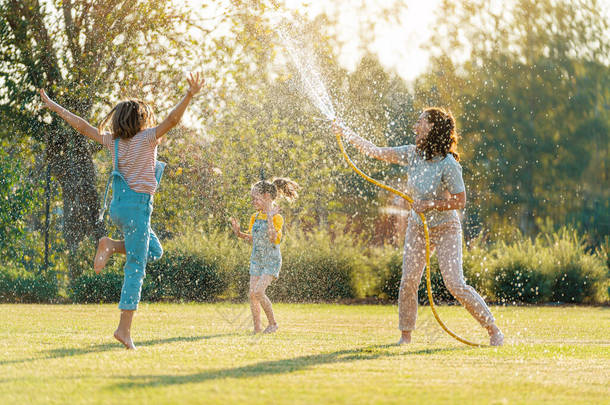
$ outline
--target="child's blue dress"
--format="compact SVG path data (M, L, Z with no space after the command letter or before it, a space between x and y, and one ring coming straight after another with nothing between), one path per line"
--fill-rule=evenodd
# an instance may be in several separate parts
M272 243L269 239L268 232L268 224L267 216L261 213L257 213L252 216L250 223L250 229L252 233L252 240L253 246L250 261L250 275L254 276L269 275L278 277L282 262L282 258L280 250L281 233L281 229L283 222L281 215L277 214L273 217L273 225L278 233L276 240Z

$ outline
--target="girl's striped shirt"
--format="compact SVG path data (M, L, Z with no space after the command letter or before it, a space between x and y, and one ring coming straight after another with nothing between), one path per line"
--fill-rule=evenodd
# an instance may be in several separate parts
M155 174L155 166L156 162L158 141L156 135L156 128L149 128L139 132L133 137L129 139L119 139L118 144L118 167L119 171L125 178L132 191L154 195L157 185ZM111 133L103 133L103 145L111 151L114 166L114 140Z

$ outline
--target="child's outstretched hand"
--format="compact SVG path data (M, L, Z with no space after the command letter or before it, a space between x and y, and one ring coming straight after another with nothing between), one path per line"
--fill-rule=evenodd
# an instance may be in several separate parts
M197 94L200 90L203 85L204 85L205 81L200 75L198 71L194 76L193 73L189 73L189 77L187 77L187 81L189 84L189 88L188 92L193 96Z
M240 231L240 227L239 223L236 219L231 217L230 219L232 227L233 230L235 234L238 234Z

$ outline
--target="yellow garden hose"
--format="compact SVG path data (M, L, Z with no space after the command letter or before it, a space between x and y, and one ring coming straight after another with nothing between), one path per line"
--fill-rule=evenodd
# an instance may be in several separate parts
M442 321L437 314L432 294L430 268L430 252L429 233L427 223L424 215L420 213L420 217L424 227L426 250L426 281L427 293L431 309L435 318L444 331L457 340L467 345L478 347L484 346L483 345L471 342L459 336L450 330ZM347 154L342 143L341 134L337 133L337 141L342 154L345 159L354 171L366 180L382 188L401 197L410 203L414 200L406 194L380 182L372 178L360 170L352 161Z

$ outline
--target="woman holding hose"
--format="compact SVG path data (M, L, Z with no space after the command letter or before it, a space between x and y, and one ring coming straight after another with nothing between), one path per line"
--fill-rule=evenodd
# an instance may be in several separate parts
M440 269L445 285L451 293L489 333L491 346L501 346L504 338L489 309L480 295L464 281L462 265L462 230L457 210L465 208L466 196L457 146L458 141L455 120L451 113L439 108L428 108L423 111L414 127L416 135L416 145L407 145L396 147L379 147L352 132L335 125L333 129L364 154L383 161L405 166L408 174L407 192L413 199L412 209L409 219L405 239L401 281L399 295L399 328L402 334L398 344L410 343L416 320L418 303L417 292L426 262L426 249L423 223L419 214L424 214L429 229L430 251L436 250Z

